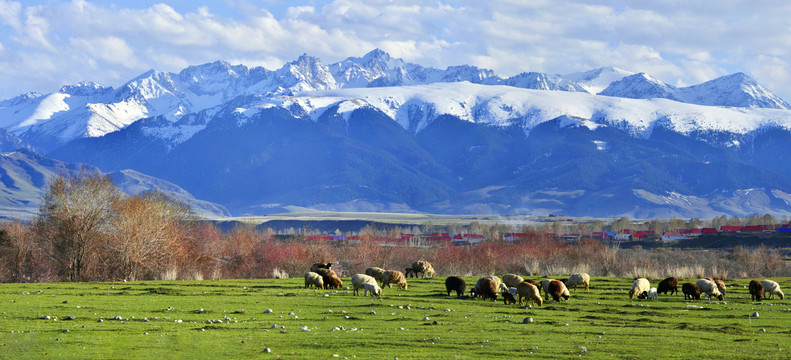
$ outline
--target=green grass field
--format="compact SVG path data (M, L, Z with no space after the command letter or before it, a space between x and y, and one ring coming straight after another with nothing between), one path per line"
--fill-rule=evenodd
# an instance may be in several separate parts
M777 299L753 303L745 286L750 280L729 280L725 301L683 301L683 295L660 296L658 301L629 300L627 293L632 279L593 278L590 293L572 289L569 302L546 302L543 307L527 308L445 295L443 277L432 279L410 279L408 291L384 288L382 298L354 297L349 290L327 290L303 289L303 279L274 280L154 281L127 283L60 283L0 284L1 321L0 326L0 358L104 358L307 358L311 359L336 358L420 359L437 358L567 358L571 357L656 359L661 358L791 358L791 303ZM774 279L787 289L791 279ZM522 323L526 317L533 317L534 323ZM469 287L478 278L466 278ZM351 284L344 277L344 286Z

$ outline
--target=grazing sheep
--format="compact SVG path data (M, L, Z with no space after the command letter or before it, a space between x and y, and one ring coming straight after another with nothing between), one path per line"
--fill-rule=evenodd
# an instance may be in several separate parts
M399 290L401 289L406 290L408 285L406 280L404 274L399 271L393 270L388 270L384 272L383 281L383 286L388 286L389 289L393 283L397 284Z
M448 296L450 296L451 291L456 291L458 297L465 293L466 288L466 284L465 280L455 276L451 276L446 279L445 284Z
M636 296L637 299L648 299L649 293L648 291L644 291Z
M751 300L754 301L761 301L764 294L764 288L762 283L756 280L751 280L748 287L749 287L749 291L751 295Z
M545 296L548 301L549 298L548 287L550 282L556 280L554 279L545 279L540 282L540 286L539 289L543 290Z
M772 298L776 295L778 295L780 299L784 299L784 294L781 289L779 284L772 280L767 279L760 281L764 289L764 298Z
M719 280L714 280L714 282L717 287L719 291L723 296L723 299L726 293L726 287L723 281L718 279Z
M342 282L335 272L331 269L325 268L317 268L315 272L322 276L325 288L340 288Z
M370 284L377 285L376 280L372 277L368 275L362 274L356 274L351 277L353 288L353 295L359 295L359 289L364 289L364 284Z
M428 261L423 260L419 260L412 263L412 267L406 268L405 271L405 276L409 277L413 276L418 278L418 273L421 273L423 278L428 277L435 277L435 272L432 266Z
M324 288L324 284L322 276L317 273L313 272L309 272L305 274L305 288L309 288L312 285L319 289L323 289Z
M473 293L477 296L481 296L485 300L490 299L496 302L497 296L497 287L492 279L487 277L484 277L479 279L476 283Z
M650 282L645 278L637 278L633 283L631 290L629 292L629 296L631 300L634 296L647 292L650 288Z
M565 281L565 285L568 289L573 287L575 290L578 285L584 285L585 289L585 293L589 291L589 286L590 278L589 274L585 273L576 273L571 275L567 281Z
M533 280L526 279L522 282L526 282L535 286L536 286L539 291L539 293L540 293L542 289L541 284Z
M386 270L382 268L376 267L371 267L366 269L364 273L367 275L374 277L377 281L383 283L384 281L384 273Z
M708 300L713 296L719 300L723 300L723 296L714 281L712 281L705 279L699 279L696 283L701 292L706 294Z
M530 302L536 303L538 306L542 306L543 300L540 294L537 286L526 281L525 281L517 285L517 288L519 300L519 305L522 306L522 299L525 298Z
M677 293L678 283L678 279L675 277L669 277L659 282L657 289L657 293L667 294L668 291L672 295Z
M687 282L687 283L682 284L682 291L684 295L685 300L689 299L690 300L700 300L701 289L700 291L700 289L696 284Z
M554 280L549 283L547 291L553 299L555 301L559 301L562 296L566 302L570 298L570 294L564 283L558 280Z
M505 305L509 305L509 301L511 305L512 304L516 303L516 301L514 297L510 292L506 291L501 293Z
M380 297L382 289L376 283L370 284L372 283L365 283L363 284L364 292L364 296L367 296L368 292L371 292L371 295L374 296Z
M496 276L492 275L488 276L485 277L491 279L494 283L496 288L499 289L502 282L500 278Z
M331 269L332 265L332 263L330 262L328 263L317 263L312 265L310 269L311 272L319 273L318 269Z
M331 277L324 278L325 289L329 289L332 288L337 289L341 289L343 281L339 277L335 276L329 276Z
M507 285L507 287L515 287L520 283L524 281L524 280L521 276L514 274L506 274L502 276L502 279L503 283Z
M657 292L657 288L652 287L648 292L647 299L652 300L656 300L658 297Z

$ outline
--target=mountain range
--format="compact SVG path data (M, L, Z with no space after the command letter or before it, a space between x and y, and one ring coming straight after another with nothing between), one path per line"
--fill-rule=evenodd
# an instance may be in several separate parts
M572 216L703 217L760 213L791 215L791 162L783 160L791 147L791 106L742 72L679 89L647 75L610 67L564 75L528 72L501 79L493 71L467 65L434 69L392 58L380 49L328 65L306 54L276 70L217 62L189 67L177 73L148 71L116 89L87 82L66 86L51 94L28 93L0 102L0 150L23 148L66 163L85 163L112 171L159 179L216 205L208 206L220 215L224 206L234 214L261 214L300 209L453 213L558 213Z

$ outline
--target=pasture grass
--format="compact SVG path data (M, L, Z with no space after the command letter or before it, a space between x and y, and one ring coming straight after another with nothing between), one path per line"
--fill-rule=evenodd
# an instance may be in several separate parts
M0 358L192 358L336 358L418 359L437 358L560 358L579 357L604 358L791 358L791 303L778 299L752 302L745 286L750 280L727 280L728 292L724 301L684 301L682 294L661 296L656 301L630 300L627 294L632 278L592 278L591 291L573 290L569 302L547 302L541 307L527 308L445 294L443 276L432 279L409 279L409 290L384 289L382 298L354 296L350 290L303 289L303 279L220 280L216 281L159 281L103 283L50 283L0 284L2 315L0 322ZM774 279L787 289L791 278ZM534 323L523 324L525 317L533 317ZM469 287L478 278L467 277ZM344 277L344 287L352 284ZM759 312L757 319L749 315Z

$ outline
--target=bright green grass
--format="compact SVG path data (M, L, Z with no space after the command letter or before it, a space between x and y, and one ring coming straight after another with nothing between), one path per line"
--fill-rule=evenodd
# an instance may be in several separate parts
M0 358L151 358L296 358L319 359L334 357L394 359L467 358L567 358L573 356L651 359L660 358L791 358L791 305L788 300L766 300L763 304L751 302L745 286L750 280L729 280L725 302L683 301L683 295L662 296L656 301L629 301L627 293L632 279L593 278L590 293L574 289L569 303L549 302L531 309L480 300L461 299L444 294L444 276L433 279L410 279L408 291L384 288L382 299L355 297L348 291L302 289L303 279L278 280L160 281L125 283L75 283L1 284ZM776 279L787 290L791 279ZM530 325L521 323L528 316L536 321ZM205 324L206 320L224 320L220 323ZM117 315L129 321L112 320ZM478 278L466 278L469 285ZM748 316L757 310L759 318ZM273 323L286 329L273 329ZM306 325L310 332L299 330ZM336 326L347 330L333 331ZM343 286L351 284L346 277Z

